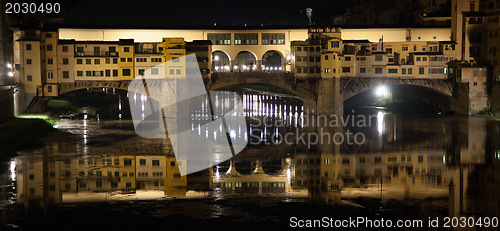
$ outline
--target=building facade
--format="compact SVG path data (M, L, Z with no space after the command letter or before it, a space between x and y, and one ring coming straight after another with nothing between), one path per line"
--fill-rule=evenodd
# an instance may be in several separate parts
M463 90L456 92L455 97L462 101L469 101L469 110L477 111L487 108L495 110L500 108L500 61L497 54L500 50L500 40L497 35L500 29L499 21L500 13L500 2L491 0L477 1L452 0L452 17L451 34L452 40L457 43L457 59L448 65L455 70L449 73L451 79L455 80Z
M494 19L480 19L476 13L465 12L453 16L467 19L451 28L394 28L342 29L337 27L298 29L239 28L230 30L198 29L189 30L89 29L45 28L14 28L15 82L24 83L24 92L32 97L26 97L26 106L36 97L50 97L59 95L61 85L93 81L129 81L142 74L179 78L183 76L182 66L176 61L185 62L183 57L188 54L195 54L200 74L206 79L210 79L212 74L218 72L291 72L298 79L309 80L331 78L359 77L366 78L373 77L407 79L432 79L451 80L458 83L457 88L462 88L465 92L454 94L457 101L467 102L462 111L467 114L474 114L495 104L495 94L500 95L493 86L496 82L499 62L496 62L495 29L487 30L487 36L475 33L485 27L497 28ZM457 36L464 28L470 32L465 36ZM478 70L462 71L465 66ZM485 26L480 26L477 22L491 22ZM474 65L463 65L463 62L474 62ZM484 37L493 43L483 43Z
M437 35L433 35L431 40L423 40L421 35L414 38L408 35L404 41L396 41L384 42L383 37L378 41L374 42L366 39L352 40L342 40L340 28L325 28L323 29L310 29L309 38L305 41L293 42L291 50L294 58L294 72L297 78L370 77L422 78L427 79L447 79L448 68L447 63L457 58L456 45L448 40L439 40Z

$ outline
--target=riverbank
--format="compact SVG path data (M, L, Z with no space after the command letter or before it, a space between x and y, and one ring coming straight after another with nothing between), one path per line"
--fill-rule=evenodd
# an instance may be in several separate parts
M39 147L43 145L43 138L49 136L54 137L67 135L68 133L55 129L49 121L43 119L33 118L13 118L0 125L0 161L9 159L13 157L21 150Z

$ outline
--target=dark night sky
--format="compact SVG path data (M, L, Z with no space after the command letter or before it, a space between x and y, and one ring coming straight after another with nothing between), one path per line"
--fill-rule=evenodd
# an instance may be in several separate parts
M71 24L89 25L164 26L203 26L216 24L220 25L241 25L245 24L252 25L306 25L308 21L305 12L305 8L309 7L313 9L313 23L318 24L326 24L331 22L330 17L344 12L346 6L354 1L333 0L329 1L274 1L270 0L266 1L259 0L222 3L217 1L210 1L198 2L186 0L182 1L154 0L119 1L93 0L80 0L66 12L66 23Z

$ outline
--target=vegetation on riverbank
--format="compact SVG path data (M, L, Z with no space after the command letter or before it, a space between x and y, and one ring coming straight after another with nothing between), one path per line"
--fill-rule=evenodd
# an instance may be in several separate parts
M42 138L49 135L54 136L59 136L68 134L55 129L49 120L37 118L14 118L4 123L0 124L0 160L7 160L16 155L17 151L25 149L40 147L43 143Z

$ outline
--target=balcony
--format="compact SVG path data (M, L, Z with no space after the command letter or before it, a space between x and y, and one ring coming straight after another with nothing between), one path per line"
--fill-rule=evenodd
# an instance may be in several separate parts
M118 56L118 52L104 51L100 52L75 52L75 57L116 57Z

